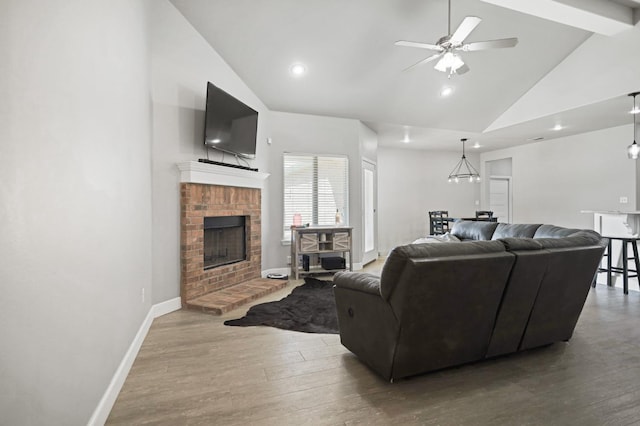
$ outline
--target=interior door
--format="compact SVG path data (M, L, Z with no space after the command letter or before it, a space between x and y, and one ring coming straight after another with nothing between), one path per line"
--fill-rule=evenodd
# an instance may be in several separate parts
M499 222L507 223L511 223L511 200L510 193L511 177L490 177L489 188L489 198L490 210L494 212L494 217L497 217Z
M363 252L363 264L369 263L377 259L378 255L377 248L377 192L376 165L363 160L362 164L363 176L362 174L363 195Z

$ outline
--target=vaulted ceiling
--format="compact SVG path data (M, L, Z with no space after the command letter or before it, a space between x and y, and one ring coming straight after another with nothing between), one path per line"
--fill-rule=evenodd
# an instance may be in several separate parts
M430 55L430 51L394 46L396 40L410 40L433 44L448 32L448 0L171 0L177 8L271 110L360 119L378 132L381 145L423 149L459 149L459 138L466 137L486 150L525 143L539 137L547 139L630 123L631 100L626 94L640 89L640 28L637 23L639 0L451 0L451 21L452 31L467 16L478 16L483 20L468 38L469 42L514 37L520 40L514 48L461 53L470 70L467 74L448 76L425 64L404 72L405 68ZM291 75L290 68L293 63L303 63L308 71L301 77ZM441 97L442 87L451 87L452 95ZM561 131L550 130L557 124L564 126Z

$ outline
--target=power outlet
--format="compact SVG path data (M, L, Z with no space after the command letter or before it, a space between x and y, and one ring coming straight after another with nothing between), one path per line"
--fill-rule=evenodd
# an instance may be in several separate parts
M628 202L628 197L624 196L621 196L619 199L619 203L622 204L627 204Z
M291 256L287 256L286 260L286 264L289 265L291 264Z
M141 289L141 303L144 303L145 301L145 289L143 286Z

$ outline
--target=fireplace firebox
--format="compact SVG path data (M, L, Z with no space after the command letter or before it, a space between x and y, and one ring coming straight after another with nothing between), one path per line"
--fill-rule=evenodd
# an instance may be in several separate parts
M246 260L247 256L246 249L246 237L245 216L222 216L218 217L204 217L204 268L205 270Z

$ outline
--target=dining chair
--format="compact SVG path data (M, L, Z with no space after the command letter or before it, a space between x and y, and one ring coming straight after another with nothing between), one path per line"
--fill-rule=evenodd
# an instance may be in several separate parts
M493 217L494 212L492 211L476 211L475 214L476 220L487 220L489 221L494 218Z
M429 211L430 235L442 235L449 232L449 220L448 211Z

